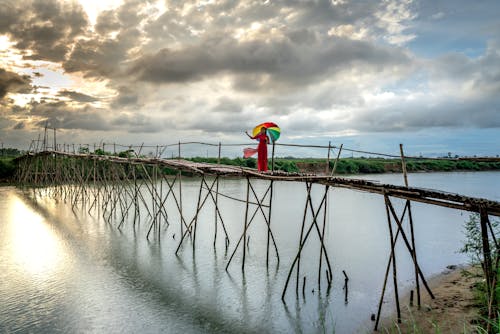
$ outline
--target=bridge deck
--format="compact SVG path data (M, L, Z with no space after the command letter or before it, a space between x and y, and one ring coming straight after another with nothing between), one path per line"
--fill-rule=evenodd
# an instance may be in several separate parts
M392 196L413 201L468 211L477 212L484 208L491 215L500 216L500 202L482 198L473 197L436 190L379 183L360 179L335 177L326 175L322 175L302 173L293 173L278 171L259 172L254 169L237 166L196 162L180 159L140 158L124 158L113 156L86 154L80 154L52 151L45 151L34 154L30 153L15 160L19 161L40 156L54 156L112 162L122 164L134 164L153 165L191 173L199 175L216 175L228 177L244 177L280 181L307 182L368 192Z

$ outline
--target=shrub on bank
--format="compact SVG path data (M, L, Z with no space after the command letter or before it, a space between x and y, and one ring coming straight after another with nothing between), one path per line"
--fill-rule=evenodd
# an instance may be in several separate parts
M16 167L14 163L12 158L1 158L0 161L0 179L9 179L13 177L15 173L15 169Z
M489 237L489 245L493 268L493 272L496 276L495 285L493 288L494 295L490 295L487 290L486 282L484 279L478 284L474 286L477 303L481 315L484 328L487 328L487 323L490 322L491 332L496 333L500 333L500 323L498 321L492 321L488 319L488 314L490 305L491 297L498 303L500 300L500 267L495 259L495 255L499 253L498 245L491 235L492 233L496 239L500 238L500 221L495 219L491 221L488 229ZM465 222L464 226L466 239L460 252L468 254L473 264L479 265L484 268L483 239L479 214L474 213L469 216L469 220Z

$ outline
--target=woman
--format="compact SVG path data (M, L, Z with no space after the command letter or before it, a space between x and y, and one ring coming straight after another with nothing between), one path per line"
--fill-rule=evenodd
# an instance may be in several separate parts
M261 171L267 171L268 169L267 164L268 166L267 151L267 143L269 142L269 138L266 133L266 129L265 127L261 127L260 131L257 135L253 137L248 134L248 132L245 132L249 138L253 139L257 139L259 142L257 149L258 155L258 170Z

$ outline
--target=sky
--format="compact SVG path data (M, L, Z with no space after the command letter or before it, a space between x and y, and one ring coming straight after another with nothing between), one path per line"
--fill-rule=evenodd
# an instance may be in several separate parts
M234 143L250 142L244 133L263 121L277 122L283 132L278 143L333 145L374 152L398 154L400 142L404 145L406 154L427 156L460 155L497 156L500 148L500 0L388 0L382 1L364 0L225 0L221 1L129 0L122 1L0 0L0 141L6 147L27 148L46 126L56 128L58 143L92 144L115 143L126 145L160 145L191 141ZM277 155L324 156L324 151L278 147ZM192 148L194 155L213 155L207 147ZM223 155L239 155L242 148L225 148Z

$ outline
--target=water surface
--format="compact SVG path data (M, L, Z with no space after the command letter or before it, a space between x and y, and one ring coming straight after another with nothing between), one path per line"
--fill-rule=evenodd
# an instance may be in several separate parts
M301 261L300 287L298 297L295 293L295 274L288 291L285 304L280 299L290 265L297 251L306 196L304 183L275 183L272 213L272 225L281 259L278 267L276 257L271 251L270 267L265 266L267 234L265 221L259 214L247 232L250 236L244 272L242 272L242 248L238 250L227 272L225 267L243 228L245 204L219 197L221 211L231 242L227 253L224 246L223 231L219 225L216 246L214 250L214 206L209 200L200 213L194 252L189 238L175 257L181 231L174 202L167 200L169 226L163 221L160 231L147 240L146 235L150 223L145 214L134 227L131 216L119 230L117 220L104 221L101 211L84 209L80 205L73 211L71 205L60 198L53 198L50 191L24 192L11 186L0 189L0 332L31 332L44 333L67 332L146 333L253 333L328 332L347 333L359 331L360 326L369 331L373 324L368 318L376 311L390 249L387 220L383 198L378 195L342 189L330 189L327 210L326 245L333 269L333 288L327 293L325 277L322 273L322 290L318 291L319 240L316 233L312 233ZM420 266L427 277L441 273L447 265L467 263L467 257L457 252L464 238L462 226L469 214L455 210L414 203L412 207ZM480 172L476 173L445 173L409 174L410 185L500 200L500 172ZM401 289L413 288L412 262L404 244L400 243L397 249L398 277ZM183 179L183 209L186 216L193 217L199 189L199 179ZM242 199L246 196L246 181L230 179L221 181L219 188L222 193ZM403 184L402 176L397 173L362 177L387 183ZM393 307L393 285L389 284L383 311L387 315ZM318 205L325 187L313 186L314 206ZM343 270L349 275L348 303L344 301ZM261 197L268 183L261 181L251 181ZM306 280L305 298L301 295L304 276ZM395 206L400 209L403 202L394 199Z

